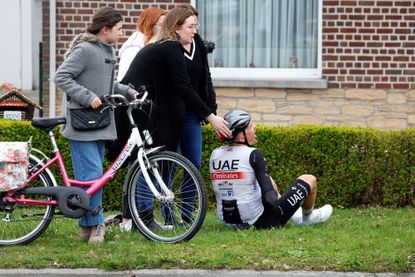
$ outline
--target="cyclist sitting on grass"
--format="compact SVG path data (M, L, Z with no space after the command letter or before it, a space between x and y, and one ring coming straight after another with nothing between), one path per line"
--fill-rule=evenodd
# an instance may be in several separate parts
M314 209L317 192L317 186L316 177L308 174L302 175L297 178L287 192L281 196L274 181L268 174L268 169L263 153L258 149L252 147L256 142L256 126L251 120L251 116L248 112L241 110L235 110L225 114L224 119L229 123L228 127L232 132L232 136L225 139L229 145L217 148L212 152L210 160L210 173L217 204L217 214L220 220L227 224L239 226L248 226L252 225L256 228L262 228L283 227L288 220L302 207L302 213L296 221L296 225L309 225L327 221L332 213L332 205L325 205L318 209Z

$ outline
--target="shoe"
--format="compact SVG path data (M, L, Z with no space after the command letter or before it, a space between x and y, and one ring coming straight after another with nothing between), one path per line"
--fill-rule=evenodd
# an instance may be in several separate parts
M119 223L119 227L122 232L130 232L132 229L132 220L130 219L124 223L123 222Z
M106 226L112 226L110 227L116 226L120 224L122 220L122 215L120 214L116 214L118 215L113 215L107 216L104 220L105 227Z
M307 216L303 216L303 219L301 225L311 225L324 222L328 220L332 214L333 210L332 206L328 204L327 204L322 207L318 209L314 209L311 214Z
M79 237L80 240L83 241L87 242L89 240L91 233L91 227L81 227L81 229Z
M105 234L105 225L103 224L102 224L95 226L91 227L91 235L89 239L88 243L92 244L96 244L103 243Z
M299 207L296 212L292 215L291 220L294 225L301 225L302 223L303 218L302 209L303 208Z

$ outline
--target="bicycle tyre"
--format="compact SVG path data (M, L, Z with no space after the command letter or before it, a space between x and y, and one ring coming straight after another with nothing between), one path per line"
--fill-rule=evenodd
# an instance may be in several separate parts
M48 227L54 215L55 206L49 205L41 206L19 203L13 203L11 206L1 202L1 196L0 198L0 246L8 246L22 244L27 244L38 238ZM49 170L45 170L39 174L38 178L29 183L26 187L51 187L56 185L55 179ZM29 160L29 174L32 174L37 165L41 163L39 159L34 156L30 155ZM33 195L24 195L28 199L33 199L51 201L51 196ZM9 221L5 221L6 209L11 209L10 219ZM25 193L17 192L16 197Z
M168 151L162 151L151 154L148 158L150 164L158 166L160 174L171 189L174 194L174 200L168 203L163 203L155 198L147 186L148 193L141 193L140 188L139 180L143 180L141 168L137 162L133 164L126 179L127 184L128 202L132 218L139 232L145 237L150 240L168 243L176 243L189 240L198 232L204 221L207 209L207 197L205 185L202 176L195 166L187 159L180 154ZM140 211L139 207L143 205L147 201L151 201L152 205L152 215ZM157 188L159 192L161 191L150 169L148 172ZM194 192L194 198L187 195ZM185 201L184 193L187 193ZM171 182L166 182L166 180L171 180Z

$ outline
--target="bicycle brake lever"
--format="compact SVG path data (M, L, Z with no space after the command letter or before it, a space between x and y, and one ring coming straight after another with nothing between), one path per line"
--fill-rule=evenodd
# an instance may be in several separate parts
M112 107L110 104L108 105L103 108L102 108L100 112L102 113L104 110L112 108Z

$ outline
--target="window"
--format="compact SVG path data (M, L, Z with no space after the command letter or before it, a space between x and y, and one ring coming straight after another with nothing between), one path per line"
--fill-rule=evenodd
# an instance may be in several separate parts
M194 3L199 13L199 22L201 26L199 32L204 39L215 42L215 47L213 53L209 54L209 61L214 79L238 79L269 80L289 78L321 78L321 14L322 0L263 0L259 1L249 0L195 0Z

